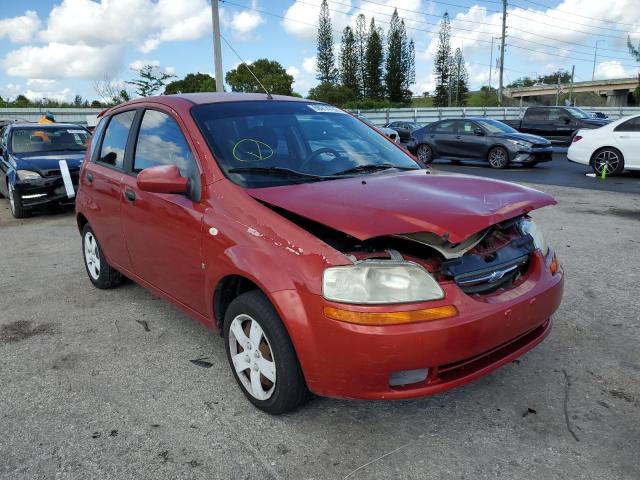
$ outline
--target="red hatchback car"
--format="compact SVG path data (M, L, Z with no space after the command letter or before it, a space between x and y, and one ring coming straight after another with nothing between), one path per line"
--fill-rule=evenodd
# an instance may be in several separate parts
M508 183L436 171L419 164L414 157L356 118L332 106L302 99L254 94L190 94L139 99L113 108L101 117L81 172L76 208L87 274L97 288L114 287L124 275L163 297L210 328L222 332L231 369L244 394L256 406L270 413L283 413L301 405L310 391L323 396L360 399L398 399L434 394L467 383L515 359L542 341L551 329L551 317L561 302L564 272L528 212L556 202L549 194Z

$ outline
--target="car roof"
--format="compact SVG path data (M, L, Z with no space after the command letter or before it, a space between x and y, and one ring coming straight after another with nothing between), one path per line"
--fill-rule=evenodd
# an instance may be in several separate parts
M193 105L197 105L224 102L257 101L264 101L269 100L265 93L222 92L199 92L197 93L192 93L143 97L127 102L127 104L132 104L144 102L148 102L161 103L166 105L170 105L175 102L187 102ZM281 95L272 95L271 101L297 101L311 103L319 103L312 100L296 97Z
M16 129L31 128L45 129L52 128L78 128L85 129L87 128L77 124L67 123L63 123L41 124L33 122L21 122L19 123L15 123L9 124L12 128Z

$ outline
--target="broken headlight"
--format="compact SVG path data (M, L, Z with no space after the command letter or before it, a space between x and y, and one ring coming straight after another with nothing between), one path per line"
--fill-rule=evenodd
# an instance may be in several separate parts
M361 304L384 304L417 302L441 299L445 295L436 280L422 267L414 263L402 261L378 261L366 260L353 265L327 268L324 272L323 279L323 295L326 299L338 302Z
M541 230L537 227L536 223L529 217L524 217L521 221L519 225L519 229L522 235L530 235L533 239L535 247L539 249L545 257L548 252L548 246L545 240Z

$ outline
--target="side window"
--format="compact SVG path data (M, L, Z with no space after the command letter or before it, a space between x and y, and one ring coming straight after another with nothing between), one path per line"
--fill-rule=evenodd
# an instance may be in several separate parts
M7 139L8 127L4 126L0 131L0 146L2 149L6 149L7 143Z
M640 132L640 117L636 117L626 121L616 127L614 131L619 132Z
M539 121L540 120L548 120L549 118L548 114L550 110L541 108L530 108L526 113L526 119L529 120Z
M548 112L548 119L554 121L560 120L569 116L566 111L563 110L558 108L554 108L556 109L549 109Z
M96 161L96 156L95 158L97 148L100 142L101 137L106 125L108 121L107 118L102 117L93 132L91 137L90 152L90 157L91 161Z
M435 128L435 132L440 133L453 133L455 121L446 121L439 123Z
M198 174L194 158L185 138L176 122L167 114L153 110L146 110L140 126L134 159L134 174L144 169L155 166L173 164L178 167L182 176L192 178Z
M475 125L473 122L469 121L459 121L458 124L457 129L457 133L460 134L470 135L474 134Z
M125 150L131 125L135 116L135 111L132 110L114 115L112 116L106 129L98 162L113 166L122 170L124 160Z

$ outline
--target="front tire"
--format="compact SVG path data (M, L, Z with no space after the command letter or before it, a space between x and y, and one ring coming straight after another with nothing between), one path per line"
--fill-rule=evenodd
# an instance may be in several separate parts
M430 164L433 160L433 151L430 145L426 144L420 144L416 151L416 156L419 160L425 164Z
M594 172L597 176L601 176L603 169L606 169L606 175L613 175L611 176L619 175L624 169L624 157L620 151L612 147L605 147L595 152L591 161L591 165Z
M10 207L11 212L14 218L19 219L29 217L31 213L30 209L23 206L20 196L16 194L14 189L10 182L8 184L8 191Z
M509 164L509 158L508 151L503 147L498 146L491 149L488 154L488 160L491 167L497 169L502 169L506 168Z
M93 285L100 289L109 289L119 284L122 279L122 275L116 270L108 264L95 235L88 223L83 227L82 238L82 246L84 263L89 278Z
M236 380L247 399L256 407L270 414L278 415L294 410L308 399L308 390L294 349L287 331L273 306L262 292L255 290L240 295L232 301L225 315L224 325L225 347L229 364Z

